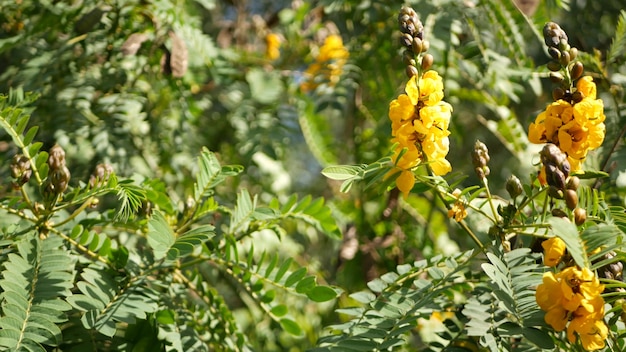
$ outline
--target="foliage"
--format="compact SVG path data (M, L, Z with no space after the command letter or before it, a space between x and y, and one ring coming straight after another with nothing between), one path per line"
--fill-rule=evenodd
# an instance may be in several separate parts
M271 351L409 351L499 351L582 350L580 338L572 342L546 322L535 295L545 273L557 273L566 267L590 268L604 286L603 322L610 328L605 350L624 350L623 295L624 236L626 232L624 171L626 14L620 1L411 0L430 43L433 67L442 77L444 100L452 105L448 157L453 172L443 176L432 175L425 163L410 170L416 183L406 198L394 186L400 179L389 117L389 103L405 91L406 75L398 29L399 3L348 0L282 1L156 0L152 1L60 2L21 0L0 5L0 157L0 281L0 349L23 351L62 350ZM577 208L586 213L586 221L576 225L575 210L541 182L539 146L529 143L528 127L552 100L548 50L541 30L549 20L560 24L595 84L606 115L604 144L587 155L576 193ZM561 240L566 251L555 269L544 265L542 242ZM477 173L472 151L478 138L488 147L487 178ZM520 180L514 196L509 192L512 175Z

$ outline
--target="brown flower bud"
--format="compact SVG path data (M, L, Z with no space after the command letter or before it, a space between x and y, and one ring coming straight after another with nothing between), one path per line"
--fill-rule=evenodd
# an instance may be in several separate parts
M575 47L571 47L569 51L570 57L571 60L575 60L577 57L578 53L578 49Z
M409 66L406 66L406 73L408 77L409 78L410 78L418 74L418 70L415 66L411 65L407 65Z
M430 44L428 40L423 40L422 43L422 52L424 52L428 51L428 50L430 46Z
M412 50L415 55L420 54L422 51L422 41L420 38L414 37L412 43Z
M550 72L549 79L554 83L561 83L564 79L563 75L561 73L557 72Z
M561 56L561 52L557 49L553 47L549 47L548 49L548 53L553 59L558 61L559 60Z
M584 95L583 93L579 91L574 91L576 92L572 93L572 101L575 103L573 104L578 103L584 99Z
M551 197L557 199L562 199L563 197L563 191L559 188L555 186L551 185L550 186L548 189L548 193L550 196Z
M578 197L576 191L571 189L566 189L564 193L564 198L568 209L573 210L577 207L578 203Z
M561 67L561 66L560 62L551 60L546 65L549 70L553 72L557 72L560 71Z
M582 208L577 208L573 210L574 217L574 221L577 226L579 226L585 223L587 216L586 210Z
M403 33L401 37L400 38L400 44L403 46L410 48L412 47L413 40L413 36L407 33Z
M51 170L55 169L59 169L65 166L65 151L60 145L56 144L50 149L47 162Z
M566 214L563 210L556 208L555 208L551 210L551 214L556 217L563 218L567 219L568 217L567 212Z
M478 140L475 143L474 148L472 152L472 162L475 168L475 172L480 179L482 179L489 175L490 171L487 165L490 159L487 148L485 144Z
M561 99L565 96L565 92L562 88L558 87L554 89L552 93L554 101L560 100Z
M583 72L584 68L583 64L579 61L576 61L571 68L570 74L573 81L579 78L580 78Z
M580 179L576 176L570 176L567 181L566 188L569 189L574 190L574 191L578 189L580 183Z
M422 58L421 66L424 71L428 70L432 65L434 60L433 56L430 54L425 54Z
M18 187L24 185L29 181L32 174L31 165L29 159L23 155L18 154L13 157L10 167L11 171L11 176L16 179L16 183Z
M90 176L89 183L90 187L98 187L103 185L107 183L111 174L114 172L112 166L108 164L104 164L100 163L102 164L98 164L93 172Z

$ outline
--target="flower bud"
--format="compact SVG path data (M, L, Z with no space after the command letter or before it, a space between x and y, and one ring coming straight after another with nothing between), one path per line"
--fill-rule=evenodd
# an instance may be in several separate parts
M423 40L422 43L422 52L424 52L428 51L430 44L428 40Z
M13 158L10 166L11 172L11 176L16 179L17 186L21 186L25 184L29 181L32 174L31 165L29 159L23 155L17 153Z
M432 65L434 60L433 56L430 54L425 54L422 58L421 66L424 71L428 70Z
M572 93L572 100L574 104L578 103L584 99L584 95L583 93L579 91L574 91L576 92Z
M523 193L523 188L521 182L515 175L512 175L507 179L505 187L511 198L515 198Z
M570 62L570 55L568 51L562 51L561 54L561 58L560 56L559 63L563 66L567 66Z
M570 176L567 181L566 188L569 189L576 191L578 188L580 183L580 179L576 176Z
M478 140L475 143L474 148L472 152L472 161L475 168L475 172L480 179L484 179L487 175L488 176L490 171L487 165L490 159L487 148L485 144Z
M55 169L59 169L65 166L65 151L60 145L56 144L50 149L47 162L51 170Z
M403 63L406 65L411 65L415 66L416 64L416 63L413 52L412 51L407 49L408 50L404 50L403 55Z
M561 99L565 96L565 92L562 88L558 87L554 89L552 93L554 101L560 100Z
M89 183L90 187L98 187L103 185L107 183L111 174L114 172L112 166L108 164L104 164L100 163L102 164L98 164L93 172L90 176Z
M408 77L409 78L410 78L418 74L418 70L415 66L411 65L407 65L406 68L406 73Z
M583 72L584 68L583 64L579 61L576 61L571 68L570 74L573 81L579 78L580 78Z
M412 47L413 53L417 54L416 55L421 53L422 51L422 41L420 38L414 37L412 43Z
M413 39L413 37L409 34L404 32L400 38L400 44L403 46L410 48L412 47Z
M561 73L557 72L550 72L549 79L554 83L561 83L564 79L563 75Z
M579 226L585 223L587 216L586 210L582 208L577 208L573 210L574 217L574 221L577 226Z
M560 71L561 67L561 66L560 62L551 60L546 65L549 70L553 72L557 72Z
M561 52L557 49L553 47L549 47L548 49L548 53L553 59L558 61L559 60L561 56Z
M571 47L569 51L570 56L571 60L575 60L577 57L578 53L578 49L575 47Z
M548 193L550 196L551 197L557 199L562 199L563 197L563 191L559 188L555 186L551 185L550 186L548 189Z
M575 191L571 189L566 189L564 193L564 198L568 209L573 210L577 207L578 203L578 197L576 191Z
M555 208L551 210L551 214L555 217L564 218L564 219L568 219L568 215L563 210L556 208Z

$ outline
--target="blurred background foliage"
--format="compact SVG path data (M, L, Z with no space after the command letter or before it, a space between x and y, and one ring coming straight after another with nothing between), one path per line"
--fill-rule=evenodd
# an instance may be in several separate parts
M431 194L417 190L406 200L399 200L397 192L356 183L348 194L339 192L339 184L323 177L319 171L327 165L371 163L389 154L390 125L387 115L389 101L398 95L406 79L398 43L397 14L402 2L349 0L282 1L258 0L151 0L65 1L5 0L0 3L0 93L19 88L39 95L33 104L31 124L40 126L39 138L47 149L58 142L66 151L73 183L86 179L98 163L109 162L119 176L162 179L165 191L183 208L182 194L193 186L196 157L204 145L224 163L244 165L243 175L225 184L219 196L234 203L238 188L244 187L264 200L288 198L291 194L324 196L341 226L343 241L332 240L295 223L280 240L268 239L262 244L282 257L290 257L320 273L326 282L352 292L364 288L366 283L401 264L469 248L472 244L451 222ZM605 104L607 135L604 147L588 156L587 168L610 172L610 177L595 185L607 193L606 199L622 206L626 188L626 150L622 145L623 136L626 33L616 39L622 0L517 0L418 0L406 2L419 12L435 60L433 66L444 78L446 100L454 107L449 159L454 171L445 178L461 187L476 184L469 152L478 138L490 148L492 192L504 195L504 183L512 173L527 182L536 170L538 146L529 145L526 136L527 126L552 98L541 29L549 19L558 23L570 36L570 43L582 51L587 74L593 75ZM236 316L258 350L298 350L314 344L324 326L338 319L329 307L301 306L307 321L306 335L297 342L265 331L250 313ZM331 77L310 77L306 69L314 63L327 37L338 34L350 56ZM1 158L9 161L16 152L3 133L0 146ZM10 171L7 161L0 166L0 177L7 178ZM315 78L315 89L302 89L302 83ZM610 48L617 51L606 60Z

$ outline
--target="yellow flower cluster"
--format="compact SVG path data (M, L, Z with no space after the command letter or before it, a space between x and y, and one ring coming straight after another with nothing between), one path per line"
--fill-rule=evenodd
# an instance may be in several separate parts
M277 60L280 56L280 52L281 40L278 34L272 33L268 33L265 38L266 44L266 51L265 56L270 60Z
M605 288L591 270L585 267L581 270L576 267L568 267L556 274L549 272L544 274L542 283L536 288L536 303L546 312L545 321L557 331L563 331L567 326L567 336L570 343L575 343L578 336L584 349L588 351L592 351L604 348L608 332L608 328L604 322L604 300L600 295Z
M392 143L397 143L394 153L394 159L397 169L392 170L389 174L401 173L396 181L397 187L406 197L415 184L415 180L412 169L421 163L428 162L435 175L443 175L451 171L451 165L445 158L449 150L448 130L452 109L451 105L443 101L443 84L442 79L436 71L430 70L421 75L413 75L407 83L405 89L406 94L402 94L390 103L389 116L392 123Z
M452 194L457 198L454 203L449 209L447 214L449 218L454 218L455 221L459 222L466 218L468 214L464 201L460 198L462 193L459 189L455 189Z
M601 99L596 99L596 86L589 75L578 79L575 92L581 100L572 104L568 101L560 99L549 105L544 112L540 113L529 128L529 142L540 144L545 143L552 143L558 146L567 155L572 171L577 171L581 170L582 163L589 151L598 147L602 144L605 134L603 103Z
M306 80L301 84L300 88L305 92L311 91L318 87L322 82L326 82L330 86L336 85L342 72L343 67L349 57L349 52L344 46L341 36L332 34L325 39L323 46L321 47L314 63L311 64L304 73Z

